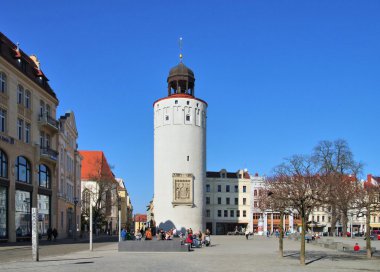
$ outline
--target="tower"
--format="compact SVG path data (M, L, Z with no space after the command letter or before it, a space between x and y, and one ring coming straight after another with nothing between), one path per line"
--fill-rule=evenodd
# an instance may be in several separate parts
M194 87L195 79L193 71L183 64L181 55L181 60L179 64L171 69L167 78L168 88L168 95L154 102L154 208L156 225L166 230L172 228L179 230L190 228L197 231L205 229L204 216L204 191L206 176L206 122L207 102L194 97Z

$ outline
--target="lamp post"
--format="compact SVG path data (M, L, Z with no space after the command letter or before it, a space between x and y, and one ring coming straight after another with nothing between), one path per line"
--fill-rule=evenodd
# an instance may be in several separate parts
M351 212L350 216L351 214L351 225L350 223L351 227L350 233L351 235L351 239L353 239L353 213Z
M74 203L74 240L78 239L77 238L77 206L78 202L79 202L77 197L74 197L73 201Z
M118 197L118 229L119 243L121 240L121 199L119 195Z

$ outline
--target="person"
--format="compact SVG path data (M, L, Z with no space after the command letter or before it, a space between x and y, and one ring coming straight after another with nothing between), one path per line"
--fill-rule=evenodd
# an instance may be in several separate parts
M188 232L187 239L186 237L185 243L192 245L193 243L193 237L192 233Z
M249 233L248 227L245 232L246 241L247 239L248 241Z
M52 229L50 226L47 230L47 240L50 241L52 240Z
M150 228L148 228L145 233L145 240L152 240L152 233Z
M270 233L269 230L268 231L267 229L266 236L269 238Z
M359 251L360 249L360 247L357 242L356 244L355 242L354 251Z
M58 235L57 229L55 228L52 230L52 234L54 238L54 240L55 242Z
M139 241L140 241L142 237L142 232L141 234L140 230L137 230L137 232L135 236L136 240Z
M124 242L126 239L127 233L125 229L123 228L121 232L121 237Z

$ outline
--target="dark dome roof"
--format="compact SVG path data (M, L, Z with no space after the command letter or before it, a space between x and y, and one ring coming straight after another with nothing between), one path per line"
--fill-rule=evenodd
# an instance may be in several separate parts
M168 79L176 76L180 76L189 77L194 79L194 74L192 70L184 65L181 61L179 64L171 69L169 73Z

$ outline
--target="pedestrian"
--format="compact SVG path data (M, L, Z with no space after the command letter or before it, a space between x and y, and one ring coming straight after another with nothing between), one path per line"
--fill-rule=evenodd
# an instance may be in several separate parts
M57 229L55 228L52 230L52 234L54 238L54 240L55 242L58 235Z
M248 240L249 235L249 231L247 227L245 233L246 240L247 239Z
M267 238L269 238L270 233L268 229L266 233Z
M47 230L47 240L50 241L52 240L52 229L50 226Z
M127 233L125 229L123 228L121 232L121 236L123 241L127 240L126 239Z
M354 251L359 251L360 249L360 247L357 242L356 244L355 242Z

